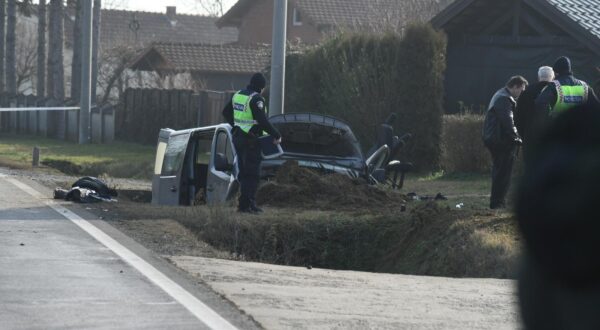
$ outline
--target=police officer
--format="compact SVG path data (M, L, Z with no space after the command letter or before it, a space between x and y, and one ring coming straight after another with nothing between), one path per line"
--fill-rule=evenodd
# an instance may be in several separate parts
M514 112L516 105L516 100L525 89L528 83L522 76L514 76L507 82L506 86L497 91L490 102L485 118L482 138L485 145L491 153L493 163L492 170L492 185L490 201L490 208L495 209L506 208L505 201L510 184L513 166L518 146L523 143L518 133L514 123Z
M535 102L536 106L536 111L539 115L539 118L555 117L564 112L578 105L585 105L594 108L598 106L598 100L593 90L586 82L576 79L573 75L571 67L571 62L568 57L562 56L557 59L553 67L557 78L548 87L544 89Z
M246 213L261 213L261 209L257 207L255 198L260 178L260 165L262 158L258 138L266 133L272 136L275 144L281 143L281 135L269 122L267 116L268 112L265 104L265 100L261 95L266 85L266 80L263 74L255 73L246 89L237 92L223 110L223 115L227 121L233 128L233 142L237 153L239 172L238 179L240 183L241 193L239 200L238 211Z

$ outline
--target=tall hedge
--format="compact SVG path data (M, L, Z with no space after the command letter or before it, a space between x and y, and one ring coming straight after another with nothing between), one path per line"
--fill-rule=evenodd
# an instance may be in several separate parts
M446 39L443 34L435 31L430 25L416 24L408 27L403 36L392 32L381 35L357 34L341 34L302 54L295 54L288 57L286 92L286 112L314 112L332 115L348 122L361 142L364 151L368 150L374 142L376 127L384 121L391 112L399 114L395 126L396 131L413 133L414 138L403 151L400 159L413 161L420 170L431 170L439 168L442 119L443 75L445 68Z

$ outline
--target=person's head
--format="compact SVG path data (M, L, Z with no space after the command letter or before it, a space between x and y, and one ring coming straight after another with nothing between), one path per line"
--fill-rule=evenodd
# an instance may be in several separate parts
M560 56L555 62L553 66L553 69L555 73L558 77L572 75L571 62L569 58L565 56Z
M553 68L548 66L543 66L539 68L538 73L538 80L541 82L549 82L553 81L555 77Z
M249 86L253 88L257 91L261 93L263 93L262 92L266 86L266 80L265 76L261 73L255 73L251 78L249 85Z
M506 87L510 93L512 97L517 98L518 98L525 89L527 87L528 83L526 79L524 77L520 76L514 76L509 79L509 80L506 85Z

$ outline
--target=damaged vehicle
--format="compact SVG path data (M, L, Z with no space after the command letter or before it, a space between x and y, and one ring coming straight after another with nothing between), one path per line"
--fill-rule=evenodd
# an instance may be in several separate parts
M281 133L284 153L276 158L263 160L261 166L261 179L268 179L274 175L278 168L287 161L297 161L300 166L344 174L354 178L363 178L374 184L389 182L395 188L401 188L405 175L413 166L409 163L391 161L410 135L394 136L391 124L394 118L390 118L378 128L376 143L365 158L359 143L351 129L346 123L333 117L316 114L284 114L271 117L270 121ZM159 133L152 186L152 203L160 205L194 205L206 203L213 204L225 202L234 198L239 190L237 158L232 139L232 127L228 124L217 125L177 131L163 128Z

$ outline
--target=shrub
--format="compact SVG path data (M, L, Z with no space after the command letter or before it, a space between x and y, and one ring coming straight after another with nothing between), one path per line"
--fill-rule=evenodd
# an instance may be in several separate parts
M483 144L481 137L481 132L483 125L484 116L478 115L445 115L443 119L442 154L442 168L447 172L484 172L490 170L491 158L488 151Z
M439 163L442 116L443 74L445 67L446 40L444 35L433 30L432 26L421 24L408 27L403 37L395 32L381 35L359 34L340 34L320 46L301 54L290 55L287 64L286 112L315 112L332 115L348 122L365 151L373 145L375 129L393 112L399 115L394 127L400 132L411 132L414 138L405 150L406 158L414 162L419 169L427 170L438 169Z

